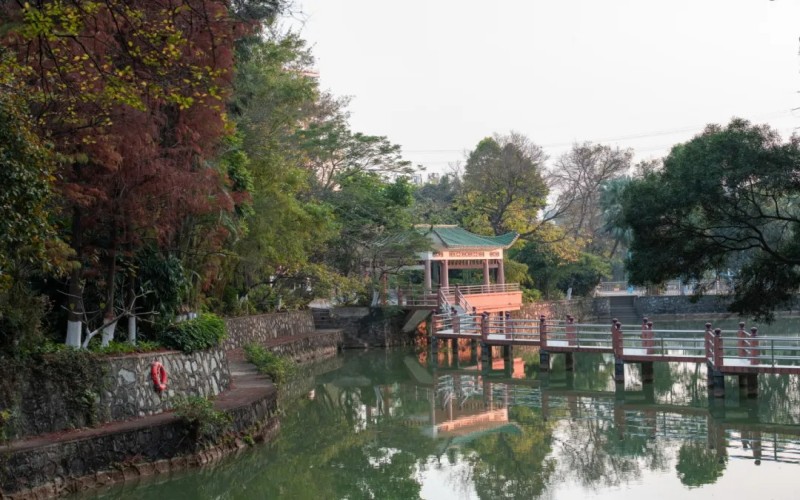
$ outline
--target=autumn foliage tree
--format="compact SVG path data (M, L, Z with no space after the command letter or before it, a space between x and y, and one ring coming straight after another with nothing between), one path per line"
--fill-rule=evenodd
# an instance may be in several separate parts
M62 213L69 222L65 230L79 264L69 277L67 343L79 345L82 325L87 320L82 283L92 276L103 296L96 303L103 311L106 340L120 315L115 283L120 279L117 267L120 257L132 255L144 243L165 245L176 236L188 217L233 209L239 195L229 189L227 177L206 162L226 132L224 101L230 81L234 41L247 27L230 16L224 0L115 0L93 1L65 0L29 2L5 2L0 9L3 22L1 45L14 57L3 59L0 71L17 76L15 92L25 97L39 135L48 138L62 158L56 173L56 189L63 199Z

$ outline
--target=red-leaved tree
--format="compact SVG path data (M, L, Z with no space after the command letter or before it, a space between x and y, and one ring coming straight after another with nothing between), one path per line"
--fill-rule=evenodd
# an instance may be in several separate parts
M130 255L145 243L167 244L188 218L232 209L236 200L230 193L225 176L207 164L221 138L228 132L223 105L230 85L234 42L248 27L230 16L226 0L42 0L6 2L0 6L0 18L6 20L1 40L0 70L15 74L16 91L25 96L41 135L48 138L62 158L55 182L63 204L62 212L71 222L65 230L79 262L71 274L66 292L68 313L67 344L80 345L83 324L91 335L103 329L105 342L112 336L116 321L133 307L115 308L115 281L121 280L117 265L121 252ZM84 304L84 285L89 279L104 296L98 303L104 313L100 326L90 327Z

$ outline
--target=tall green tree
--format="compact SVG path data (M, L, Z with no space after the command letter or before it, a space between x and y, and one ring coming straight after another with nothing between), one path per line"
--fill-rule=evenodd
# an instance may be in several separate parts
M58 236L52 213L54 173L56 164L53 152L32 132L33 126L21 100L11 93L2 91L8 89L0 82L0 185L4 186L0 192L0 352L15 354L19 347L34 341L40 330L39 320L44 312L43 297L33 289L31 282L34 277L61 275L68 269L70 256L68 247Z
M246 232L233 248L239 260L218 283L218 295L226 294L229 309L237 304L250 304L256 308L256 297L270 296L273 304L279 288L290 289L305 285L311 274L318 278L325 270L317 267L314 273L308 273L309 258L335 235L334 219L329 207L310 193L313 177L304 160L304 150L298 149L294 137L313 119L322 99L316 79L309 75L313 59L303 40L295 35L269 31L258 39L250 41L243 49L236 75L234 98L231 106L240 139L234 151L242 160L249 179L249 191L252 202L251 209L245 216Z
M706 272L730 270L735 273L735 299L730 308L735 312L769 318L775 309L790 302L800 283L800 143L796 136L784 143L777 132L764 125L752 125L745 120L735 119L725 127L711 125L689 142L675 146L665 160L663 170L646 173L643 178L632 181L623 196L623 217L634 233L628 265L631 282L638 284L651 284L678 277L688 280L701 279Z
M340 228L338 236L332 240L324 254L325 262L347 277L366 276L374 293L378 290L380 281L389 275L397 273L402 266L415 263L417 252L429 249L429 240L412 228L410 208L413 202L412 187L406 177L399 177L392 181L384 180L378 173L358 171L346 173L337 179L338 189L330 193L326 199L332 207Z
M456 209L455 202L461 187L461 180L457 175L447 174L428 181L414 191L414 200L413 213L416 222L432 224L460 224Z
M348 115L344 108L348 101L329 99L323 101L324 106L317 107L318 115L312 118L307 126L297 131L295 138L298 149L303 152L306 165L313 174L321 191L329 191L337 187L337 180L348 175L355 175L366 172L376 173L385 176L411 174L414 170L409 161L403 159L400 145L391 143L387 137L370 135L352 131L348 122Z
M519 133L512 132L508 135L483 139L468 156L463 177L463 190L458 200L458 205L466 226L470 229L478 232L488 230L497 235L517 230L524 238L536 231L541 221L541 211L545 207L548 190L542 176L545 155L541 148Z

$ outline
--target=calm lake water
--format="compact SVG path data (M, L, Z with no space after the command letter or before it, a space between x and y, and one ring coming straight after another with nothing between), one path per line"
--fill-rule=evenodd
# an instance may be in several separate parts
M800 474L800 390L797 377L761 376L758 400L740 398L734 378L728 381L725 400L708 398L704 366L656 363L654 384L641 385L637 365L627 365L624 391L612 383L613 357L593 354L576 355L575 372L566 373L562 356L554 355L551 375L538 373L538 354L515 352L515 364L482 375L471 366L469 352L442 354L434 367L425 354L396 350L349 353L308 368L286 388L280 434L271 444L257 445L210 468L118 486L84 498L133 499L402 499L545 498L549 499L736 498L780 499L800 497L794 481Z

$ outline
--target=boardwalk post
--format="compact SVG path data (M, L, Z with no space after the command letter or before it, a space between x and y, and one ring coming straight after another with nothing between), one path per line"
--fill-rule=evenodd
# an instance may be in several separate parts
M492 355L491 350L491 346L487 343L488 339L489 329L488 313L485 312L481 314L481 353L482 369L488 372L491 368L491 359Z
M641 332L642 346L645 350L646 354L650 355L654 354L654 338L652 330L652 323L649 323L650 327L648 329L648 318L643 316L642 323Z
M748 335L745 331L745 323L740 321L739 325L739 329L737 333L738 353L738 357L744 358L748 356L748 350L746 349L747 343L746 339Z
M574 317L570 315L567 315L567 323L565 327L566 332L567 342L570 347L573 347L577 345L576 338L577 340L577 328L574 323ZM574 370L574 353L568 351L565 355L565 369L570 372Z
M759 365L759 359L760 353L758 335L758 327L752 327L749 342L748 354L750 358L750 363L753 365ZM746 393L747 397L758 397L758 372L746 374Z
M545 315L540 315L540 322L539 326L540 338L540 371L549 372L550 368L550 354L547 350L547 328Z
M438 323L443 320L441 318L437 318L435 312L432 312L428 317L426 325L427 335L429 340L428 361L429 366L434 367L436 365L438 354L438 350L436 346L437 340L435 333L441 325L434 323Z
M713 372L714 392L714 397L724 397L725 390L724 383L724 376L722 372L723 364L723 340L720 327L714 330L714 352L713 360L714 368Z
M620 322L615 319L613 321L614 323L612 329L612 347L615 359L615 364L614 379L616 383L624 383L624 363L623 356L624 352L623 341L622 326Z
M504 368L505 372L509 376L513 375L513 366L514 362L513 353L513 345L503 345Z
M751 333L749 343L750 348L749 351L750 360L752 365L760 365L760 353L758 335L758 327L751 327Z
M567 340L569 346L575 346L577 337L577 328L574 323L575 318L570 315L566 315L567 323L565 327Z
M430 366L436 366L438 362L438 339L435 335L430 337Z
M650 362L641 362L642 378L642 383L652 383L654 380L654 364L651 360Z
M478 340L474 339L470 339L470 364L477 364L479 357L479 350L480 346Z
M711 388L714 385L713 380L713 348L714 342L712 330L712 324L707 322L705 325L705 353L707 373L707 387Z
M453 333L456 334L460 334L460 318L457 311L454 306L451 309L451 318Z

